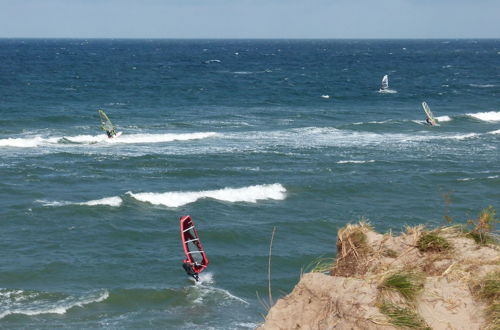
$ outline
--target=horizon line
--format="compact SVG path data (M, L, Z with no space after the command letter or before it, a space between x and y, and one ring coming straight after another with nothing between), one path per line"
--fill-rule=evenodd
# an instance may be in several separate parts
M247 37L243 38L235 37L18 37L20 36L10 37L0 36L0 40L5 39L39 39L68 40L479 40L500 40L500 37L330 37L262 37Z

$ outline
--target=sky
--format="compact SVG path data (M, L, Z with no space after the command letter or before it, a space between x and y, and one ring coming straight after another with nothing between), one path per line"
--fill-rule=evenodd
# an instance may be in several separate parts
M500 38L500 0L0 0L0 38Z

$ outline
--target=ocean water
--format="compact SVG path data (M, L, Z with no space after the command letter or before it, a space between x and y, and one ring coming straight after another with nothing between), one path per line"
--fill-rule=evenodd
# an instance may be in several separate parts
M489 205L500 208L500 40L33 40L0 39L0 328L85 328L252 329L262 321L266 310L258 297L268 302L268 257L271 234L276 227L272 252L272 296L275 300L291 291L304 268L319 256L334 257L336 231L345 224L366 217L376 229L399 231L405 226L423 223L432 226L443 224L443 215L450 215L460 223ZM186 276L180 264L184 257L179 234L179 217L189 214L194 220L210 263L197 285ZM109 141L99 128L97 109L104 109L123 136ZM425 100L441 123L438 127L427 126L421 104ZM388 74L391 93L378 93L383 74Z

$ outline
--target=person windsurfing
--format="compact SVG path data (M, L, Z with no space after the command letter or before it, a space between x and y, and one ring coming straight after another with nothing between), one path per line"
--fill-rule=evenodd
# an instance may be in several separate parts
M202 246L199 238L198 233L190 216L182 216L180 219L180 231L182 243L185 255L182 266L186 273L197 281L199 281L199 275L208 265L208 259Z
M434 126L434 125L430 118L427 116L426 119L426 123L432 126Z
M103 130L105 130L106 134L107 134L108 138L111 138L115 136L116 134L116 133L114 129L110 130L106 130L104 127Z
M117 134L114 127L112 123L104 112L103 110L98 110L101 122L101 129L103 129L106 133L108 137L108 138L112 138L116 136Z
M196 262L192 263L189 260L185 259L182 266L188 275L193 277L198 283L199 279L199 276L197 272L195 271L195 267L197 267L198 266Z

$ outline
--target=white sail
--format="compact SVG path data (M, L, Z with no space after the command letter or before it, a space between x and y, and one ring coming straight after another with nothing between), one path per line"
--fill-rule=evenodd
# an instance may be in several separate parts
M388 75L384 75L382 80L381 89L386 90L384 89L388 89L389 85L388 84Z

